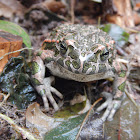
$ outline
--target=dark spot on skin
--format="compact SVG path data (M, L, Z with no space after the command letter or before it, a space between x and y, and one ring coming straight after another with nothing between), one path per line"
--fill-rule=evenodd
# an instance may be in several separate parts
M77 70L74 72L77 74L79 74L79 71Z
M72 60L72 64L75 69L79 69L80 67L79 63L78 62L74 60L73 62Z
M99 69L98 73L101 73L106 71L106 67L105 64L99 64Z
M68 70L72 72L72 70L70 66L69 65Z
M123 92L124 92L125 86L125 82L122 83L122 84L118 86L118 89Z
M64 59L62 58L60 58L56 61L62 66L64 66Z

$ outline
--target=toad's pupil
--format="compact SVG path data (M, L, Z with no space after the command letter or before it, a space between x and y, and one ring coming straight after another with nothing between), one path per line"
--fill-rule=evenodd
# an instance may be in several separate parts
M109 52L107 52L102 55L109 55Z
M60 46L62 49L66 49L66 46L65 48L63 44L60 44Z

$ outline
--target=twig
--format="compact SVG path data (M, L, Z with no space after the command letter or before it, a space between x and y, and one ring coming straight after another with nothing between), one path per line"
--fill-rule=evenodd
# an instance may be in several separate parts
M5 101L6 102L10 95L10 93L9 93L6 95L2 93L0 93L1 94L4 96L4 99L0 104L1 107Z
M140 32L136 30L131 28L125 27L124 29L130 32L134 33L138 33Z
M34 138L34 136L30 133L27 131L26 131L17 125L16 124L13 120L5 115L4 115L0 113L0 117L6 121L17 131L21 134L22 134L24 138L26 138L30 140L36 140L38 139Z
M84 124L88 117L91 111L96 104L104 98L99 98L98 100L94 102L87 114L83 121L83 123L81 125L78 133L75 140L77 140L84 125Z
M12 52L6 53L2 56L0 57L0 61L1 60L6 56L10 54L22 51L28 49L28 50L32 50L34 48L23 48Z
M125 89L125 93L127 96L138 109L138 106L135 101L130 95L128 91ZM131 91L132 93L131 87L128 81L126 83L128 87L129 91Z
M99 15L98 19L98 23L97 27L100 28L101 22L101 17Z
M74 12L75 0L71 0L71 6L70 10L71 16L71 23L74 24L75 16Z

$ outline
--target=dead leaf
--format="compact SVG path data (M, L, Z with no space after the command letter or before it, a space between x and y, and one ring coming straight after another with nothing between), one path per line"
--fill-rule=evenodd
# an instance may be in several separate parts
M0 16L2 16L7 18L11 18L11 17L15 15L13 14L16 14L20 16L24 14L25 7L24 7L20 4L21 3L16 0L11 0L7 1L3 0L0 0Z
M27 108L26 115L26 126L29 127L33 127L33 126L38 129L38 130L40 133L40 135L44 135L44 134L57 126L62 122L57 120L53 118L46 115L41 111L38 103L34 103L32 104Z

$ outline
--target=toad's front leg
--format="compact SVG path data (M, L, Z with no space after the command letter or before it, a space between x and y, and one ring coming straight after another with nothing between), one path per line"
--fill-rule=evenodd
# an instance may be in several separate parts
M52 93L56 94L58 97L62 99L63 97L63 95L53 87L51 85L54 80L54 77L43 78L45 77L45 66L41 57L40 56L36 56L33 58L32 67L32 78L31 78L34 85L37 91L42 97L44 104L45 107L47 111L49 110L49 106L48 101L48 99L53 106L55 110L58 110L59 108L57 104L52 95ZM47 55L46 53L45 55Z
M105 112L102 117L102 120L105 121L106 119L111 120L112 120L114 115L119 108L120 108L123 98L125 86L126 78L127 77L126 74L126 67L119 62L116 61L114 64L114 66L116 70L115 78L114 80L114 84L113 95L109 93L103 92L102 95L107 99L105 103L103 103L99 108L98 106L97 111L100 111L104 109L105 108L107 108Z

